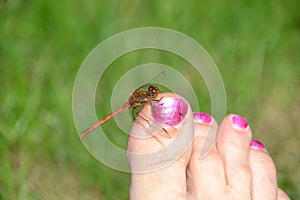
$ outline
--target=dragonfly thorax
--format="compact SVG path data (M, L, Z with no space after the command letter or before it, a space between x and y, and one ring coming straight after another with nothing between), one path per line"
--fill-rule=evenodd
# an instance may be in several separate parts
M130 107L133 108L144 105L150 100L151 100L158 96L158 95L160 91L158 88L152 85L151 84L148 88L148 90L144 89L139 89L135 90L131 96L129 97L128 102Z

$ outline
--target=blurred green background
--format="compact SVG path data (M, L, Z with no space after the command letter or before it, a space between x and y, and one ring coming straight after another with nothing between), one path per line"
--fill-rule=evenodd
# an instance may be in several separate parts
M154 26L169 28L185 33L200 43L214 59L222 75L226 87L228 112L236 112L246 117L251 124L255 138L263 142L274 159L277 166L279 185L294 199L300 199L300 159L299 155L300 135L300 103L300 55L300 3L296 1L262 1L258 0L247 2L229 0L223 1L154 1L74 1L68 0L56 1L34 0L0 0L0 78L1 82L0 109L0 199L128 199L129 175L111 169L101 164L88 153L77 136L72 116L72 89L77 70L85 57L98 43L119 32L137 27ZM123 66L131 66L159 57L156 50L155 56L146 52L147 59L143 59L143 54L129 55L109 68L106 79L108 88L112 88L114 83L127 70ZM194 79L194 85L202 99L200 105L203 111L210 112L209 96L204 86L198 86ZM99 113L103 114L108 112L109 99L97 101ZM165 62L169 65L176 64L176 58L166 56ZM186 70L187 76L194 74ZM107 96L112 92L107 88ZM108 108L102 112L101 107Z

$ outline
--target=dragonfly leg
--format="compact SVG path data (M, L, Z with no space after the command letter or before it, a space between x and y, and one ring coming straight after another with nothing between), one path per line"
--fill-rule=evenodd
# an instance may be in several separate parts
M172 137L172 136L163 126L162 129L166 134L160 134L161 136L167 138L171 139Z
M148 120L138 113L136 117L139 117L146 121L150 127L150 123L149 120Z
M160 102L162 100L163 96L161 96L160 99L153 99L152 101L156 102ZM163 105L162 103L161 105Z

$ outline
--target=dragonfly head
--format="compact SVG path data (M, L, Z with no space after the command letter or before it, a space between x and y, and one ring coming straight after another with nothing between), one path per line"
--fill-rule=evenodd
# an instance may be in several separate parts
M149 96L151 96L153 98L157 97L160 92L160 89L159 91L158 87L151 85L148 87Z

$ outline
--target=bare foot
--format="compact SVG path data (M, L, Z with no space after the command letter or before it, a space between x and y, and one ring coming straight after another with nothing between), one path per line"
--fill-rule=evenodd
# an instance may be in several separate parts
M276 171L274 162L260 142L252 140L251 130L247 122L239 116L231 114L226 117L219 127L213 118L204 113L193 113L185 100L171 93L163 93L161 101L154 106L153 114L150 118L150 106L145 106L141 112L144 116L136 119L128 143L128 159L131 169L130 199L234 199L276 199L285 200L290 198L283 191L278 188L276 178ZM169 124L163 130L161 123ZM216 146L214 144L218 135ZM157 123L152 123L153 119Z

